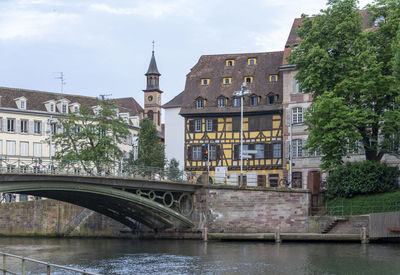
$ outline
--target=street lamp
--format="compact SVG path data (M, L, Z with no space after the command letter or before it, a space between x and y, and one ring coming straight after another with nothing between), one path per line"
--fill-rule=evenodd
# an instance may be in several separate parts
M50 145L49 151L50 155L50 171L52 172L53 167L52 156L53 152L52 151L52 141L53 129L53 125L56 125L56 121L54 120L53 119L51 115L50 117L47 122L47 123L50 127L50 131L49 135Z
M241 90L240 91L236 91L232 94L235 95L233 96L240 97L241 117L240 130L240 161L241 159L240 168L240 186L243 186L243 97L251 92L249 91L251 90L246 90L247 85L244 81L241 86Z

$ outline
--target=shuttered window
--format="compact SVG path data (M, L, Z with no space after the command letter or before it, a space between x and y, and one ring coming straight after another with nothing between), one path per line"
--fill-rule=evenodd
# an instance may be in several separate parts
M34 157L42 157L42 144L40 143L34 143L34 151L33 153Z
M14 141L7 141L6 144L6 151L7 155L15 155L16 153L16 142Z
M28 156L29 154L29 143L27 142L20 142L20 156Z

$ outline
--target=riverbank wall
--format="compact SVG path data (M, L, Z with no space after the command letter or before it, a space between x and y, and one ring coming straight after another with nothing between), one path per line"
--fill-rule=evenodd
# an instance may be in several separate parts
M0 204L0 236L30 236L61 237L65 236L72 237L132 237L130 229L108 217L87 209L71 204L55 200L45 199L43 200Z

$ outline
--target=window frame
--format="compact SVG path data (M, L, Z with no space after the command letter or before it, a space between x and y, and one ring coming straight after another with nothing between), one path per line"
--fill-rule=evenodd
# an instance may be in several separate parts
M275 105L276 103L276 95L274 94L269 94L271 95L267 95L267 105ZM271 99L271 98L273 99L271 104L271 102L270 98Z
M202 132L202 120L200 119L195 119L194 122L195 120L194 125L194 131L197 132Z
M196 109L204 109L205 102L203 101L206 101L202 98L198 98L197 100L196 98Z
M226 59L225 62L225 66L227 67L231 67L235 66L235 60L233 59Z
M273 157L274 159L278 158L282 158L282 143L273 143L273 147L272 149L273 153ZM279 155L277 154L279 151Z
M251 107L255 107L258 106L258 96L254 95L250 97L250 105ZM255 103L254 101L255 99Z
M201 81L201 85L204 86L208 86L210 83L210 79L208 78L202 78Z
M303 108L301 107L293 107L291 111L292 111L292 123L295 124L303 124L304 120L303 119Z
M208 132L212 132L213 130L213 120L211 119L206 119L205 124L205 131Z
M41 134L42 130L41 129L42 125L42 121L38 121L36 120L34 121L34 125L33 129L34 128L33 130L34 134Z
M16 120L12 118L7 118L7 132L9 133L13 133L15 132L15 128Z
M234 97L232 100L232 107L240 107L241 105L241 98L239 97Z
M224 77L223 80L223 85L230 85L232 82L232 78L230 77Z
M28 133L28 129L29 125L28 120L24 119L20 120L20 133Z
M298 158L303 157L303 140L301 139L293 139L292 142L292 157L294 158Z
M279 78L278 74L270 74L269 77L269 82L278 82ZM276 80L273 80L274 79Z
M253 83L254 79L254 77L252 76L245 76L244 78L244 82L248 84L249 84ZM246 81L249 79L251 81Z
M226 98L224 97L220 97L218 98L217 99L217 108L225 108L226 106ZM222 105L221 103L222 101Z
M253 66L257 64L257 59L255 58L248 58L248 66Z
M194 145L196 146L192 146L192 160L197 161L203 160L202 159L202 150L203 152L202 148L204 148L200 145Z

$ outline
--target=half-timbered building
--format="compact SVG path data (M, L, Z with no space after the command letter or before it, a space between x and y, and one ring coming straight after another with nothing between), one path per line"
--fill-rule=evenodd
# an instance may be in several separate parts
M269 52L263 53L208 55L202 56L187 76L180 114L185 118L185 169L192 178L203 182L210 181L218 183L238 184L240 172L240 133L241 121L240 116L241 104L240 98L234 96L234 91L239 91L243 82L247 84L248 95L243 98L243 166L244 181L249 186L266 186L277 187L282 176L282 80L279 70L284 52Z

